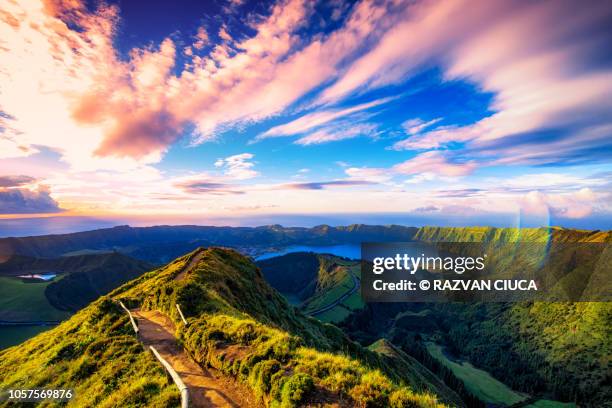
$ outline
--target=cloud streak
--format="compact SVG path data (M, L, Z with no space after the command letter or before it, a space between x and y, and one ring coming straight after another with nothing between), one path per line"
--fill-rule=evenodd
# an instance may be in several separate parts
M268 138L275 137L290 136L304 133L325 124L354 114L363 111L379 106L392 100L394 98L382 98L370 102L357 105L348 108L332 110L319 111L307 114L283 125L276 126L257 136L256 140L262 140Z
M0 188L18 187L30 184L36 181L35 178L23 175L10 175L6 176L0 176Z
M341 187L368 186L367 185L377 184L375 182L364 180L335 180L333 181L314 182L294 183L284 184L279 186L278 189L299 190L321 190L330 188Z

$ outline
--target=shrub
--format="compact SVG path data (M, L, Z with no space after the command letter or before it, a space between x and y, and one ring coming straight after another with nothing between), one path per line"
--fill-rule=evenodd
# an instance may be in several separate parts
M392 385L388 378L381 374L380 371L371 371L363 375L359 384L351 389L349 395L362 407L387 407L388 397L392 389Z
M298 373L286 379L283 385L281 393L281 408L289 408L297 406L306 396L310 392L314 389L314 383L312 377L303 373Z
M261 397L262 397L271 390L271 379L272 375L279 371L281 367L280 363L276 360L272 359L258 362L253 368L249 377L249 382Z

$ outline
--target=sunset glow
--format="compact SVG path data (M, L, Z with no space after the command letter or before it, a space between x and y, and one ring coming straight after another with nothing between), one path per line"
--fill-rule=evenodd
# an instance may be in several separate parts
M51 216L87 216L148 223L206 222L281 214L290 215L402 213L427 222L458 220L477 225L501 213L510 227L531 218L534 223L595 227L604 218L610 227L612 166L612 63L609 57L612 9L608 2L530 2L398 1L318 2L291 0L270 3L233 1L190 3L108 2L0 0L0 219Z

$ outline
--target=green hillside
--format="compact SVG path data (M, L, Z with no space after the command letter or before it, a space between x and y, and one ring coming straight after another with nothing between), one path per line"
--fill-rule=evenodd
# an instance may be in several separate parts
M341 406L396 407L444 407L432 393L438 391L441 399L450 402L457 398L451 393L446 394L441 386L426 381L414 382L402 373L405 367L390 366L384 356L353 343L336 327L306 317L287 304L284 298L264 281L261 273L250 260L231 250L207 249L194 268L187 270L183 280L175 280L193 254L180 258L164 267L145 274L109 294L113 298L122 299L128 306L161 310L173 318L180 328L179 339L191 356L202 366L212 366L250 386L268 405L285 407L329 403ZM41 386L76 387L78 398L67 406L111 406L122 400L122 406L171 406L177 403L177 395L160 368L130 332L128 320L115 303L104 297L79 312L69 320L50 331L0 353L0 371L11 374L1 379L0 388ZM180 304L190 325L184 329L177 315L175 303ZM422 371L417 362L410 361L408 365Z
M179 333L187 351L202 365L210 365L247 383L271 406L291 406L309 403L317 404L327 401L339 403L343 406L441 406L433 395L423 393L421 385L416 388L408 382L391 380L403 376L397 372L387 372L381 356L349 341L341 331L334 326L306 317L288 305L284 298L266 283L260 271L246 258L231 250L211 249L205 251L202 260L179 282L174 280L184 259L156 273L149 273L112 294L133 305L139 304L146 309L160 309L179 322L174 303L180 304L190 325Z
M331 255L302 252L297 252L260 261L256 263L261 269L267 282L289 299L299 299L299 309L306 314L315 316L320 320L334 323L342 321L353 311L362 308L364 304L359 291L360 265L359 261L354 261Z
M151 264L117 253L109 253L55 258L38 258L22 256L14 256L4 263L0 263L0 320L13 321L36 321L63 320L73 313L111 290L153 268ZM19 279L19 275L50 273L59 275L51 281Z
M397 344L429 367L436 365L431 362L431 356L447 365L474 395L486 401L495 402L494 395L502 396L506 403L516 402L509 392L525 393L546 400L577 401L579 406L600 407L612 400L611 374L612 370L612 302L522 302L518 303L472 303L368 305L365 309L352 315L343 324L345 330L364 344L369 344L385 333ZM491 261L502 265L513 257L515 264L507 264L508 270L520 268L522 263L532 261L528 242L551 243L550 245L534 246L537 250L559 247L571 243L610 243L612 234L602 231L583 231L559 228L507 229L485 227L451 228L424 227L415 234L416 239L434 242L483 242ZM576 258L560 251L548 256L545 273L552 279L557 279L587 292L598 290L602 293L610 293L610 247L608 246L595 263L592 259ZM527 243L524 247L517 245L512 248L525 248L525 252L506 254L496 249L497 244L505 242ZM439 353L442 347L458 358L456 362ZM494 391L502 386L491 380L501 381L510 391ZM539 405L555 405L555 401L543 401ZM585 279L584 271L590 272L594 267L596 271ZM461 361L470 361L472 368ZM479 368L487 373L478 373Z
M70 313L58 309L51 304L44 294L50 283L39 280L32 282L26 282L18 278L0 276L0 320L9 321L57 321L62 320L70 316Z
M449 329L445 338L453 349L516 389L532 393L550 392L557 398L567 401L577 400L587 402L593 406L612 399L612 390L609 385L612 362L612 304L603 302L523 302L510 304L457 304L432 306L438 317ZM612 233L601 231L588 231L554 228L520 229L470 228L422 228L415 236L420 239L446 241L482 241L494 244L500 242L550 242L554 244L600 242L611 243ZM588 284L610 292L610 251L609 247L600 258L596 266L589 263L591 259L580 259L576 261L559 252L550 256L547 273L572 287ZM599 272L608 278L596 284L583 277L581 268L591 270L598 267L608 269Z
M39 335L18 346L0 351L0 389L57 388L74 388L76 397L66 406L79 407L164 407L177 406L179 402L179 393L150 352L146 351L135 338L127 316L118 306L107 298L95 302L55 328ZM5 402L1 406L19 406ZM31 406L30 402L21 406Z

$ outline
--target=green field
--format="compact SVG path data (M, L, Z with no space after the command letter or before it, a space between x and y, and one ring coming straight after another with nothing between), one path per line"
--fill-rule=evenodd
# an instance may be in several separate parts
M347 262L334 273L331 282L327 281L327 289L317 293L305 302L304 311L308 313L332 304L353 288L354 284L352 276L358 277L360 272L360 265ZM357 291L330 310L316 316L320 320L327 322L337 323L349 316L352 311L363 308L364 304L359 289Z
M473 366L468 362L463 362L459 363L449 359L444 353L442 346L428 341L426 344L428 352L437 360L450 369L456 377L463 381L468 391L481 400L487 403L503 405L510 405L524 400L527 397L514 391L501 382L492 377L490 374Z
M485 371L475 367L468 362L463 362L459 363L448 358L444 353L441 345L431 342L426 343L428 352L437 360L453 371L453 374L463 382L468 390L479 399L487 403L499 405L510 405L525 400L528 396L516 392L503 383L497 380ZM525 406L528 408L574 408L576 405L572 403L566 403L550 400L540 400Z
M539 400L532 404L527 405L525 408L573 408L577 406L573 403L564 403L556 401L548 400Z
M45 289L50 282L25 283L20 278L0 277L0 320L15 321L64 320L72 314L56 309L50 304L45 295Z

